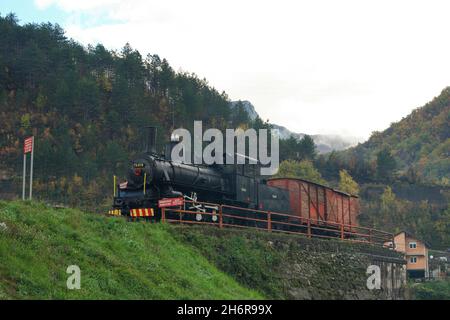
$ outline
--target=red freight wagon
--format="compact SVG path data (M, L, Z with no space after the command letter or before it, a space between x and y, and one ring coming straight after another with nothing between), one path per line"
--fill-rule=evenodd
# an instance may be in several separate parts
M319 224L328 222L333 223L342 223L349 225L358 226L357 217L359 213L359 202L358 197L332 188L327 186L301 179L291 178L277 178L266 181L269 186L277 187L289 191L290 205L293 214L305 219L311 219Z

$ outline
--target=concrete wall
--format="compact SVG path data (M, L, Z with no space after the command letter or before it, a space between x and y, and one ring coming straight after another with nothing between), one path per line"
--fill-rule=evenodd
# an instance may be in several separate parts
M371 258L374 265L379 265L381 272L381 288L377 298L384 299L392 299L397 300L404 299L408 298L408 293L406 288L407 282L406 269L406 265L400 260L393 259L377 256Z
M406 276L406 262L401 255L391 250L379 248L369 245L360 245L337 241L310 239L301 239L298 246L291 246L291 260L284 263L285 268L282 277L288 299L353 299L357 300L364 299L408 299ZM380 276L381 284L380 288L369 289L366 283L371 274L367 274L368 267L376 264L380 269Z

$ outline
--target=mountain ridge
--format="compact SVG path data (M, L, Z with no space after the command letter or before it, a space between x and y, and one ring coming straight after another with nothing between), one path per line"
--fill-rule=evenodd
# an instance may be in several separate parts
M272 127L279 130L279 135L280 139L287 139L292 136L298 140L302 139L306 135L311 136L315 143L318 151L321 154L327 153L333 151L341 151L356 145L359 139L354 137L343 137L339 135L317 134L312 134L300 133L294 132L281 125L272 123L271 124ZM254 106L250 101L246 100L237 100L230 103L231 108L235 108L240 102L247 113L250 119L254 120L257 118L261 118L256 110Z

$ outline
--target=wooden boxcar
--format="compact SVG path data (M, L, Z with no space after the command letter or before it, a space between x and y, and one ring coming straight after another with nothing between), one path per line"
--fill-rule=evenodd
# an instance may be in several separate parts
M354 226L358 226L359 202L358 197L332 188L324 185L301 179L289 178L275 178L267 181L268 185L287 190L289 194L291 213L304 219L312 219L312 222L319 224L328 222L341 224L343 222L348 230L350 225Z

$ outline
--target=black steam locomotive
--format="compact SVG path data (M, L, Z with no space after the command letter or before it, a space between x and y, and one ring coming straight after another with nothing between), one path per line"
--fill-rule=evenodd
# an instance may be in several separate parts
M127 216L152 216L157 220L160 215L158 204L158 200L182 197L187 200L230 205L246 208L270 210L282 213L289 213L289 196L288 191L267 185L265 181L259 174L259 164L247 164L200 165L188 164L172 161L170 155L175 142L170 142L166 147L164 155L157 154L155 150L156 142L156 127L147 127L147 141L143 152L137 159L133 160L127 176L127 181L119 185L118 191L114 198L113 208L109 213ZM241 155L236 156L246 157Z

